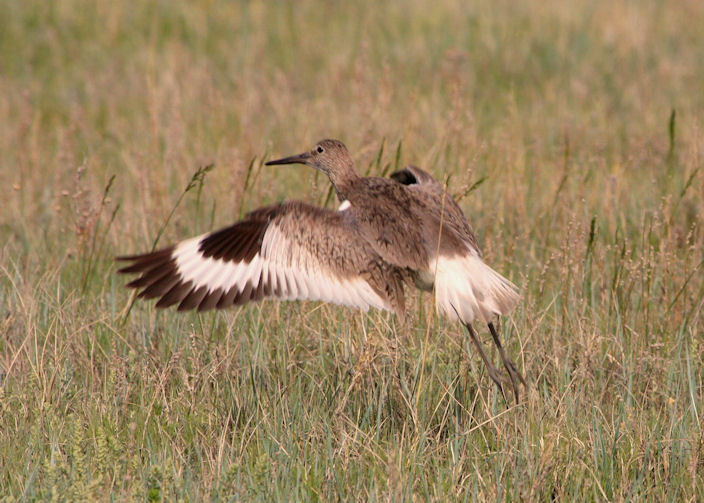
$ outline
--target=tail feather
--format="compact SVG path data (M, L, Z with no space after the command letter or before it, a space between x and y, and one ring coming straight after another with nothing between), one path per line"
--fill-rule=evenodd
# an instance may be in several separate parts
M437 270L435 280L435 292L437 309L444 315L453 320L459 319L464 323L471 323L476 317L489 323L495 315L507 315L514 309L520 299L516 286L482 261L480 257L473 252L466 255L453 257L439 257L437 261Z

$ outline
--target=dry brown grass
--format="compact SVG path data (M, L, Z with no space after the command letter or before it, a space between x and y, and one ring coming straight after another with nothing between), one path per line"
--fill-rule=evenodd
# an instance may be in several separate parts
M696 2L488 2L467 6L458 1L370 4L177 2L145 3L64 0L52 3L7 1L0 7L0 271L0 491L13 499L95 499L456 500L699 500L704 498L702 415L704 212L702 62L704 58L704 6ZM129 295L114 272L113 255L148 249L197 168L214 163L202 187L188 191L165 230L162 244L229 223L248 208L287 198L326 202L328 181L309 170L262 167L268 155L296 153L323 137L340 137L352 150L362 171L379 175L399 163L419 164L449 182L477 231L489 262L523 287L524 303L502 327L508 346L531 384L523 405L506 409L458 327L433 318L428 297L411 296L405 325L380 312L364 316L347 309L308 303L265 303L223 313L182 316L138 303L124 321Z

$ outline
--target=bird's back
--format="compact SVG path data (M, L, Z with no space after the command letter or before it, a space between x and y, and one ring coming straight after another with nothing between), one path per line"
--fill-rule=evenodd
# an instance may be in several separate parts
M433 198L392 180L378 177L368 177L359 179L345 196L349 203L346 210L358 228L360 233L384 259L397 266L414 270L426 269L437 254L454 255L464 253L468 245L462 235L463 229L452 222L456 217L443 219L441 209Z

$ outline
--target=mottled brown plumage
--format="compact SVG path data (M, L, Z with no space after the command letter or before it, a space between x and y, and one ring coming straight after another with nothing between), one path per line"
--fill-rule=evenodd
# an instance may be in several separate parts
M468 241L481 257L481 253L479 245L473 230L456 201L447 191L445 186L425 171L415 166L410 165L391 174L390 178L406 186L414 193L417 198L424 200L427 211L433 214L437 220L441 220L456 233Z

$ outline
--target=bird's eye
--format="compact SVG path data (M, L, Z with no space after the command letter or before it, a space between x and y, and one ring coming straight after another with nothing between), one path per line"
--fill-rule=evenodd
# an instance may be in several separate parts
M319 154L324 152L324 151L323 147L319 146L317 146L316 151Z

